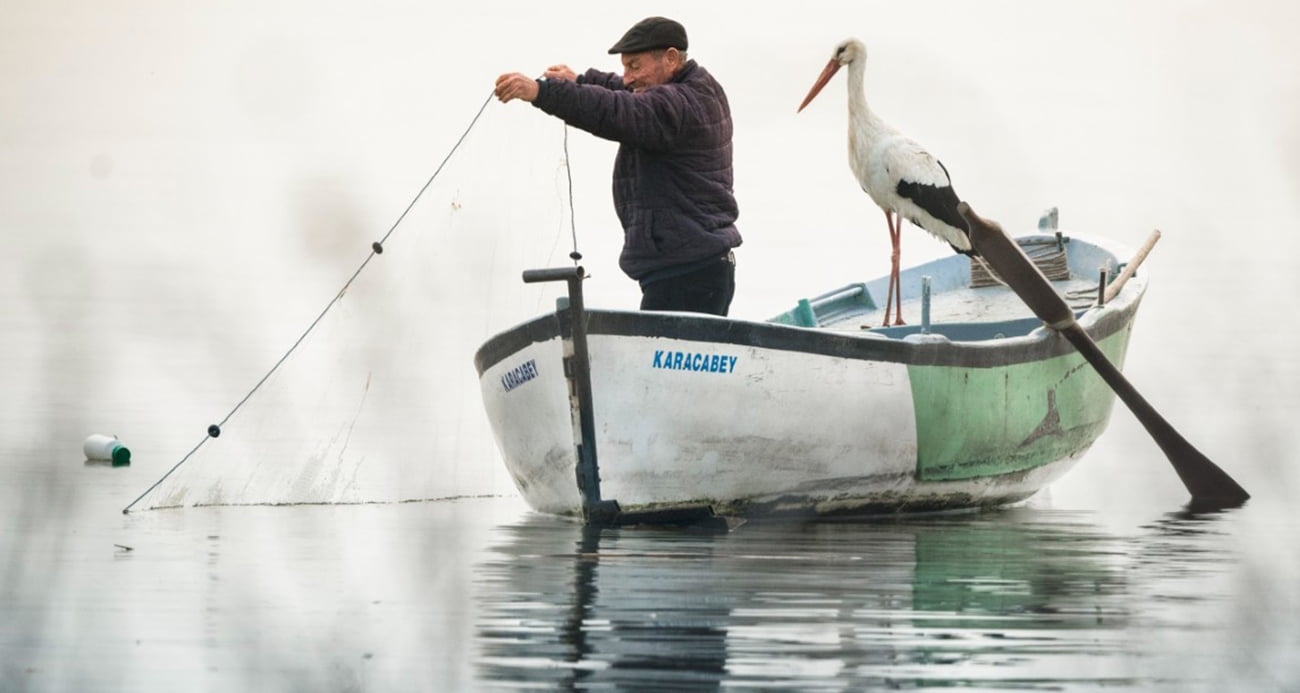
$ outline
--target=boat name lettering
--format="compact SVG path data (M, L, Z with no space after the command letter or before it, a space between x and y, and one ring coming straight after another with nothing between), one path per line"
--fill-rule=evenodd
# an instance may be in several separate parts
M534 379L538 375L535 360L530 360L507 372L500 378L505 391L510 391L530 380Z
M655 350L651 367L660 369L685 370L697 372L728 373L734 372L738 357L724 354L707 354L675 351Z

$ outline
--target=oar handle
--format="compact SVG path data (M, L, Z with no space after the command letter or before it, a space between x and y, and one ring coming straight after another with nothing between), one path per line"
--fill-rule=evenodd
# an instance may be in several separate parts
M538 269L530 269L522 271L522 280L526 283L531 283L574 280L583 278L585 272L581 266L571 267L550 268Z
M1103 303L1110 303L1130 278L1135 275L1137 269L1144 261L1149 253L1161 236L1159 229L1153 231L1146 241L1111 284L1106 287L1103 297Z

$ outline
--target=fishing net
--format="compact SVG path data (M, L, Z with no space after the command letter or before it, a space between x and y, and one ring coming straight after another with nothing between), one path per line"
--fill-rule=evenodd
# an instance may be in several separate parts
M206 505L392 502L515 493L498 455L482 407L472 355L487 337L553 307L560 287L521 284L521 269L571 264L568 134L560 123L515 104L508 107L488 101L455 147L456 130L441 152L430 155L426 173L443 163L399 222L400 207L383 219L353 223L329 240L354 258L350 268L333 277L333 288L320 290L314 311L305 311L291 329L241 330L244 339L265 339L267 334L286 335L282 360L264 363L265 379L250 378L246 398L218 407L211 421L195 422L195 447L177 452L178 462L129 506L129 510ZM203 428L220 423L216 437L203 437ZM275 303L273 293L252 300ZM461 126L475 113L467 107ZM421 187L416 179L406 199Z

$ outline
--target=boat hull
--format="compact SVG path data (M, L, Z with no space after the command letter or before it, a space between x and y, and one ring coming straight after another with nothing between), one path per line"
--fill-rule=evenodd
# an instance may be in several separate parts
M593 310L585 313L600 494L630 512L708 505L718 515L849 514L947 510L1004 504L1025 499L1066 472L1105 430L1115 396L1062 336L1041 327L1010 338L958 342L936 333L891 337L879 332L812 329L691 314ZM568 313L562 310L530 321L490 339L476 355L484 404L506 466L525 500L539 512L580 516L583 504L577 478L576 416L564 363ZM1082 316L1080 322L1113 362L1122 365L1141 289Z

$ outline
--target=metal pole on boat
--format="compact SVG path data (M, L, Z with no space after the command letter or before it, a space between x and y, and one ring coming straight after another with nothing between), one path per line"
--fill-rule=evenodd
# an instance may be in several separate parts
M931 327L931 288L932 280L929 275L924 275L922 279L921 334L929 334Z
M576 448L577 455L576 478L582 501L584 521L590 524L605 524L618 513L617 503L602 500L596 450L593 401L586 330L586 320L582 289L585 272L581 266L561 268L528 270L523 271L523 282L528 283L558 281L566 281L568 290L568 310L560 313L562 335L564 331L564 317L567 312L569 338L566 342L565 375L571 382L573 398L576 402L577 435ZM572 354L567 353L571 347Z

